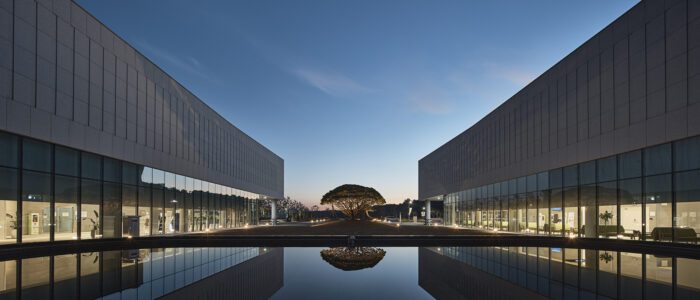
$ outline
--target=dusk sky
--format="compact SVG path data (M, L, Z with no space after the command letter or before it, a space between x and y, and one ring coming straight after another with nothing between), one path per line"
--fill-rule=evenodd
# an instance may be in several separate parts
M391 204L418 196L418 160L472 125L638 2L634 0L462 1L264 1L80 1L86 9L232 123L285 160L285 194L308 205L318 204L323 194L341 184L352 183L375 187Z

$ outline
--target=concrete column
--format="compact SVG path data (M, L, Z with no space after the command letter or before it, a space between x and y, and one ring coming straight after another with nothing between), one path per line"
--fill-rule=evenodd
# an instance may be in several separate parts
M277 199L273 199L271 202L271 225L276 225L276 221L277 217L276 215L277 203Z
M431 200L427 199L425 201L425 225L430 225L431 223L431 216L430 218L431 210L430 201Z

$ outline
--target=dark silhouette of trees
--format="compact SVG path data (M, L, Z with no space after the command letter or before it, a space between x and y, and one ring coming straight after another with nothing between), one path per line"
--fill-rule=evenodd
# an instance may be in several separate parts
M374 188L350 184L346 184L335 188L324 195L321 201L321 205L332 205L353 220L357 219L364 213L369 218L368 212L372 210L372 206L386 203L385 199Z

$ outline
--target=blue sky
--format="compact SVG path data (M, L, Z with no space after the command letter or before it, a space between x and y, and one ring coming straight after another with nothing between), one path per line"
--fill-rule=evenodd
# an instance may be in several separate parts
M417 197L417 161L477 121L638 2L634 0L575 0L415 1L367 0L345 1L320 0L308 1L184 1L93 1L79 0L80 4L231 122L280 156L285 160L285 194L310 205L317 204L324 193L341 184L354 183L375 187L390 203Z

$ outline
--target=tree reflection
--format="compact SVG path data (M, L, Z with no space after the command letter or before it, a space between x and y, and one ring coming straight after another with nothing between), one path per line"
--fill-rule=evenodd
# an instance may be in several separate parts
M384 249L371 247L333 247L331 248L325 249L320 252L322 259L337 268L346 271L351 271L374 267L379 262L382 260L386 253Z

